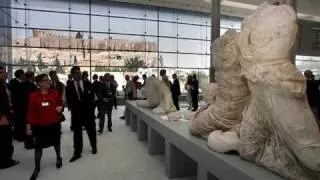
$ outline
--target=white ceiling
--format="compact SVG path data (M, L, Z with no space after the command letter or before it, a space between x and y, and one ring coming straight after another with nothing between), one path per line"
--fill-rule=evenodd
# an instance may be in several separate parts
M211 7L211 0L114 0L112 1L128 2L149 5L165 7L182 9L195 11L202 12L210 13ZM266 0L221 0L221 13L225 15L243 17L251 13L258 5L262 3ZM315 21L320 22L320 0L297 0L297 8L299 20L300 19ZM276 0L268 0L269 2L273 2Z

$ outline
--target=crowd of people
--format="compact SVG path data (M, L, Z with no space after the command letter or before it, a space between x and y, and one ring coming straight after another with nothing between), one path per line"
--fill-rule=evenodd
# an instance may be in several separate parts
M98 134L102 134L104 130L105 116L107 113L108 121L108 131L112 133L112 109L117 106L116 91L118 85L111 74L107 73L98 80L98 76L94 75L92 84L90 81L88 71L81 72L80 67L76 66L72 67L70 76L65 86L60 80L56 72L52 71L48 74L40 74L35 77L34 72L25 72L21 69L14 72L15 79L10 80L8 84L5 68L0 65L0 169L9 168L20 163L12 159L13 151L14 153L13 138L18 142L23 142L26 149L34 149L34 156L35 168L29 180L36 180L39 174L43 148L54 147L56 154L56 168L62 168L61 148L61 124L65 119L63 112L66 106L71 113L71 126L70 128L73 132L73 137L74 153L69 162L74 162L81 158L83 146L82 132L84 127L88 135L92 150L92 154L97 154L97 136L95 119L99 117L99 125ZM96 107L98 110L98 115L94 115Z
M107 115L107 127L109 132L112 132L112 112L113 108L117 109L117 92L118 84L115 80L114 76L108 73L103 76L93 75L91 83L88 71L81 71L80 67L76 66L72 67L65 86L59 79L56 71L50 71L49 74L40 74L35 76L34 72L18 70L14 73L15 78L11 80L7 84L7 75L4 67L0 66L0 169L9 168L20 163L12 158L14 152L13 139L24 144L25 149L34 149L34 156L35 168L29 180L36 180L40 172L40 167L43 149L53 147L56 154L56 169L62 168L61 145L61 123L66 119L63 113L66 107L70 112L71 116L71 123L70 128L73 132L73 142L74 152L69 162L74 162L81 158L83 147L83 138L82 131L86 130L91 146L92 154L97 154L97 134L101 135L104 131L105 121ZM123 87L125 94L125 99L132 100L143 98L141 89L144 88L147 76L143 75L143 83L138 82L140 77L125 75L126 83ZM188 93L189 110L197 110L198 106L198 82L195 75L189 77L185 87ZM161 69L160 74L162 79L172 91L172 99L178 111L179 109L180 84L176 74L172 75L173 82L171 83L166 75L166 71ZM99 118L98 129L97 131L95 119Z

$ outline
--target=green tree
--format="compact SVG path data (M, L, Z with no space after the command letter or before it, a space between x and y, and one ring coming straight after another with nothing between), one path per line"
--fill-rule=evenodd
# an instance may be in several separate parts
M159 61L159 67L163 67L164 61L163 55L162 57L160 54Z
M139 68L143 67L147 66L146 65L145 61L136 56L136 57L131 58L127 59L125 59L125 65L124 70L128 72L137 72Z
M25 65L25 61L21 56L18 63L18 65Z
M58 56L56 56L55 63L54 64L56 67L56 72L62 74L60 73L64 73L63 70L63 69L58 58Z
M76 55L74 57L73 65L75 65L75 67L78 63Z
M123 70L119 67L110 67L100 66L96 66L95 68L95 72L120 72Z
M42 57L42 53L39 53L37 57L37 62L39 70L42 71L48 67L45 66L45 62L44 64Z

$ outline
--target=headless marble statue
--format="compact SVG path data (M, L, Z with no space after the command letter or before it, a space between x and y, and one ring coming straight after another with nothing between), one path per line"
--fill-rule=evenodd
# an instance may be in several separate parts
M304 78L290 62L291 54L291 50L295 42L297 30L296 15L295 11L288 5L284 5L276 6L265 3L258 8L255 13L244 19L239 39L239 46L241 54L240 62L241 66L241 72L247 80L250 92L250 98L243 111L242 121L238 127L225 132L219 131L215 131L211 133L208 139L208 143L210 148L219 152L225 152L233 150L237 150L244 159L254 162L288 179L301 180L315 180L320 179L320 133L315 119L308 105L306 95L306 83Z
M137 103L138 106L143 107L152 108L152 111L159 114L167 114L176 111L176 109L173 103L171 92L168 86L161 80L155 77L150 76L152 77L147 78L146 81L145 87L142 93L148 99L144 100L138 100Z
M213 43L213 54L215 57L215 66L216 70L215 74L217 85L212 84L211 87L218 86L212 89L212 93L206 93L206 96L210 95L211 97L205 97L209 103L208 106L201 108L190 122L190 131L193 135L207 137L212 131L217 130L227 131L227 130L231 129L241 121L241 114L249 93L246 80L240 73L239 52L237 44L237 40L239 33L234 30L229 30L222 36Z
M240 63L241 63L242 71L247 80L251 94L251 99L243 114L243 120L240 127L240 141L239 152L242 157L246 159L257 163L287 178L300 180L305 179L320 179L320 133L315 119L309 107L305 93L306 89L306 84L305 79L290 62L291 54L291 50L295 42L297 30L296 15L295 11L288 5L274 6L265 3L259 7L255 13L245 19L243 23L242 30L239 40L239 45L242 56Z

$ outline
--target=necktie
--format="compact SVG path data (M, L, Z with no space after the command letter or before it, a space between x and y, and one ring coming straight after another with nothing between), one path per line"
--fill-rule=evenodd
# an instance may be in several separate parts
M77 87L78 91L79 99L82 100L84 95L83 91L80 85L80 82L77 82Z

